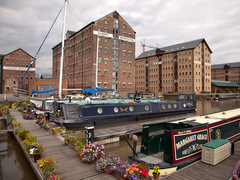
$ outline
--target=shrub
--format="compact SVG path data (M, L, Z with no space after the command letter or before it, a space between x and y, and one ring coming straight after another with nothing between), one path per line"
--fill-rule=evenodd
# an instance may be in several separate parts
M236 93L236 89L232 89L232 91L231 89L232 93Z
M23 140L25 140L25 139L27 135L28 133L29 135L29 130L25 129L19 129L18 134L19 138Z
M231 91L229 89L225 89L225 92L228 93Z
M222 89L217 89L217 93L222 93Z

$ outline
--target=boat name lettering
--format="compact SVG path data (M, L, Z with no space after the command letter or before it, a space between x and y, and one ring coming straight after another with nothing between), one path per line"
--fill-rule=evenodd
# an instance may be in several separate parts
M177 150L184 146L185 146L185 145L197 140L207 140L207 134L198 134L196 135L197 134L189 136L184 139L183 139L177 143L176 142L176 146Z
M191 133L191 130L186 130L188 131L179 131L178 134L180 134Z
M183 151L182 150L182 155L187 155L195 151L201 150L202 149L202 145L200 144L194 144L192 145Z
M128 108L126 107L125 109L121 108L120 107L121 112L126 111L126 113Z
M196 140L196 135L193 135L189 136L182 140L177 143L176 142L176 146L177 150L186 145L187 144L188 144Z

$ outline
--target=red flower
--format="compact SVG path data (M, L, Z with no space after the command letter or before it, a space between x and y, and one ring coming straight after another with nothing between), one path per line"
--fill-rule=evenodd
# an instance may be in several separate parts
M142 175L146 177L148 176L148 172L147 172L146 168L142 168L141 172L142 170L141 175Z

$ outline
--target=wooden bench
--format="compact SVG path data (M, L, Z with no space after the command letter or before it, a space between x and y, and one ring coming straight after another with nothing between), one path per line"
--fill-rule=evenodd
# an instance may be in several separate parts
M233 171L232 172L232 180L240 180L240 160L239 160L236 165Z

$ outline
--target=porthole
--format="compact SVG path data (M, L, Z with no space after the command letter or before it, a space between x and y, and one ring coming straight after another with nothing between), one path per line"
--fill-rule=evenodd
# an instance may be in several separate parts
M147 111L149 110L149 106L147 104L145 107L146 112Z
M115 113L118 113L119 112L119 108L117 107L115 107L114 110Z
M103 112L102 108L98 108L97 112L99 113L97 114L102 114Z
M130 113L131 111L132 113L134 109L131 105L129 108Z

